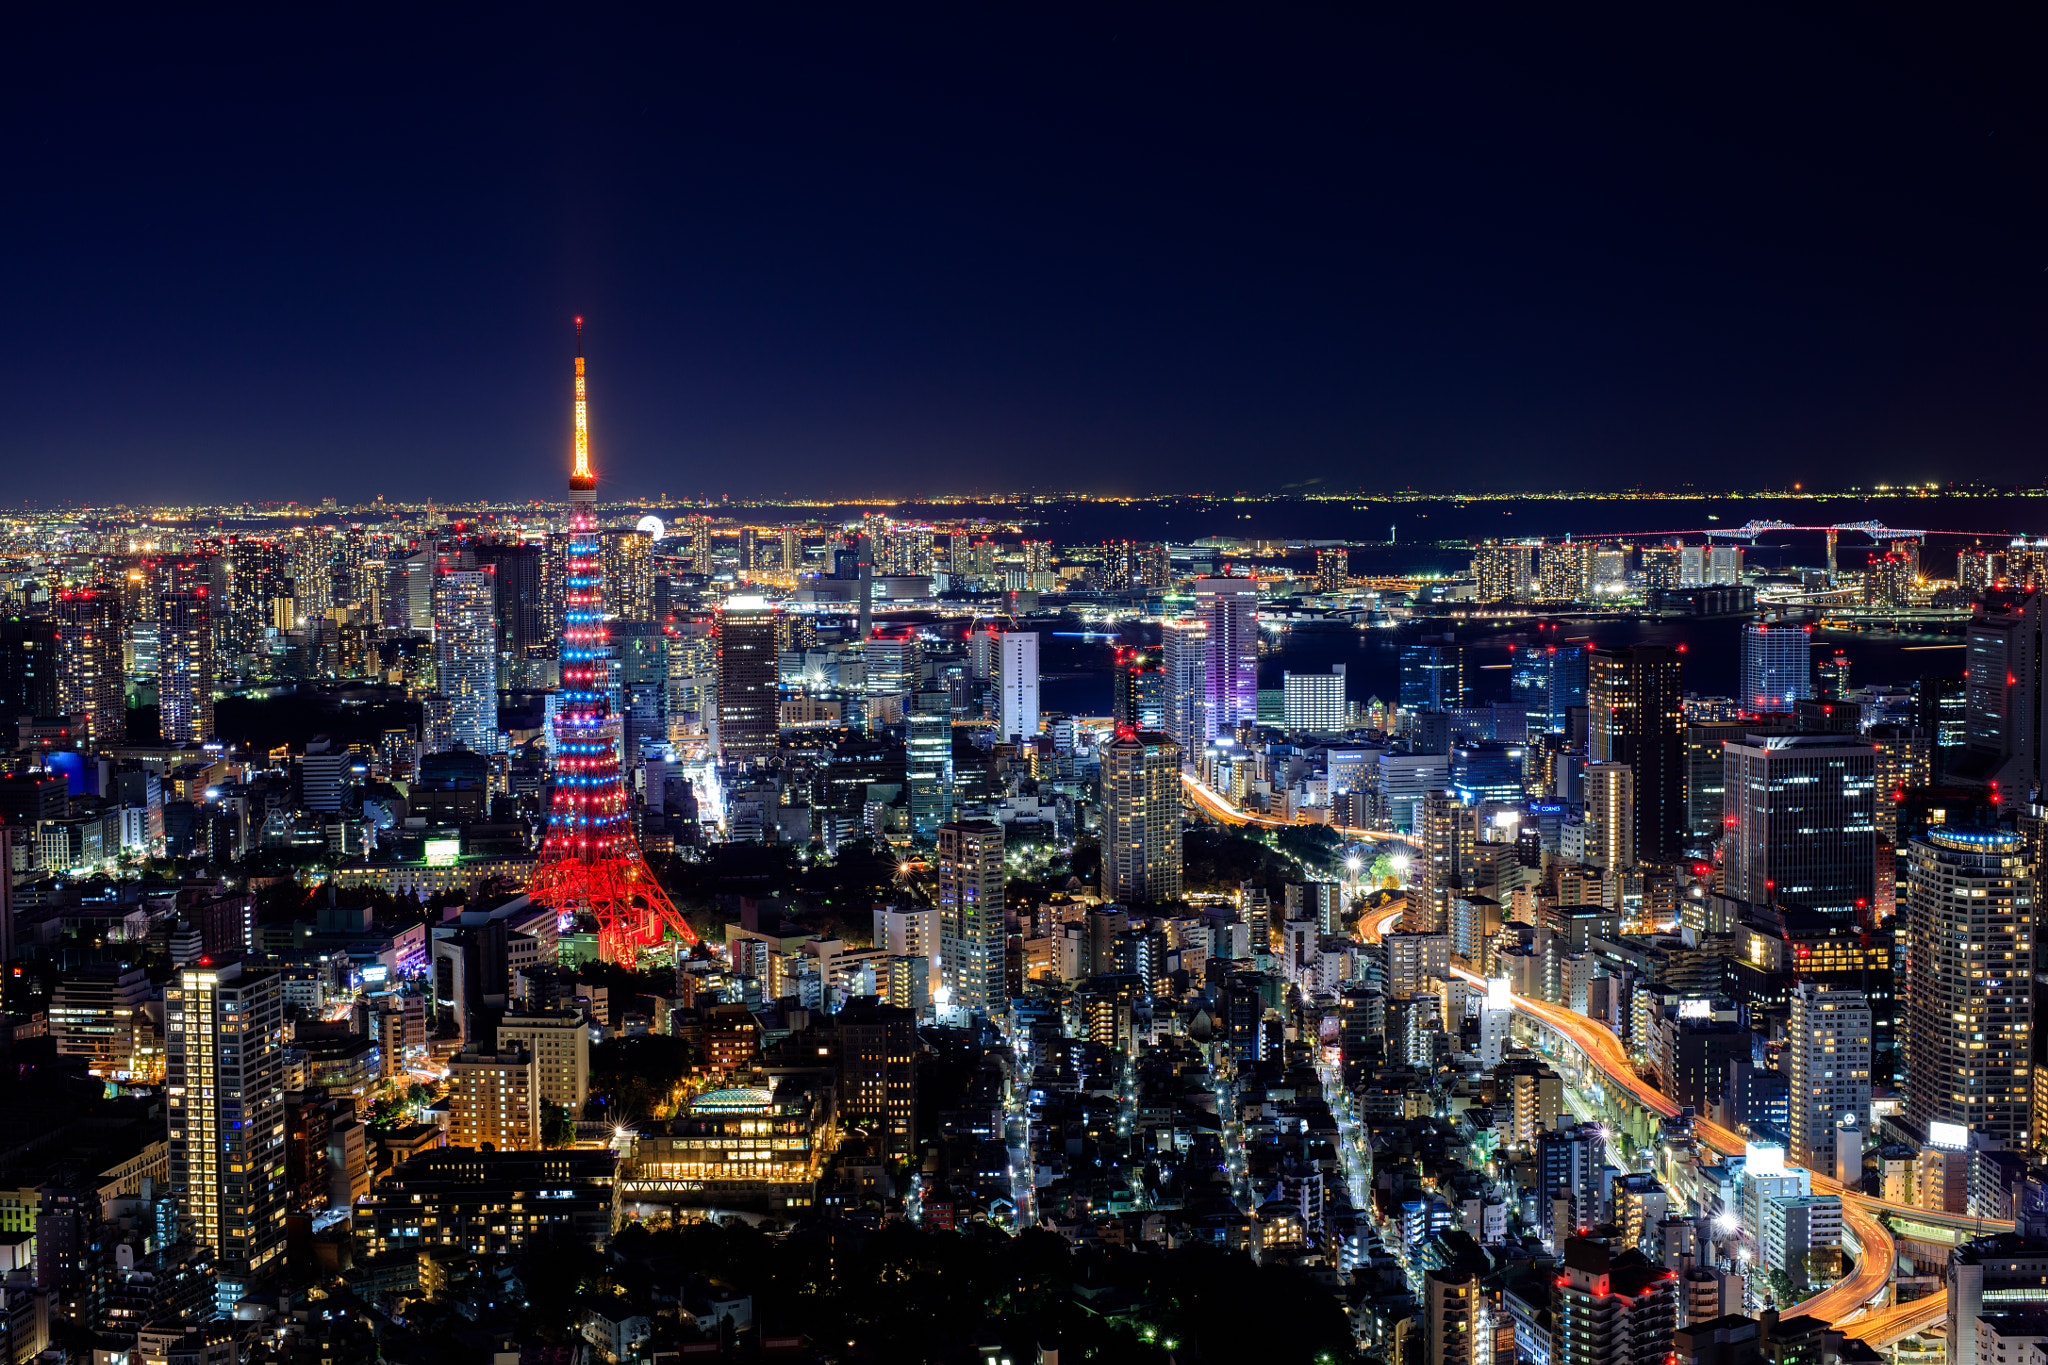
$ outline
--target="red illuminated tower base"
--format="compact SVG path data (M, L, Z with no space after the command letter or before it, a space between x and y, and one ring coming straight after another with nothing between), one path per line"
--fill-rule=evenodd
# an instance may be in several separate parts
M609 711L609 647L602 602L602 559L594 521L595 481L589 458L586 386L579 317L575 377L575 447L569 497L571 512L556 732L555 786L549 826L529 893L536 903L554 908L563 916L588 915L597 921L601 958L632 967L643 949L661 943L666 926L691 945L699 939L660 888L633 839L621 775L618 720Z

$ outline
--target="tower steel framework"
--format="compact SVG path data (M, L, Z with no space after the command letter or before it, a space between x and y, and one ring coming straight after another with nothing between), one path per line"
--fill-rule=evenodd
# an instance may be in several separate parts
M560 688L557 697L554 791L548 829L529 892L533 900L566 916L587 914L596 920L602 960L632 966L644 949L662 942L665 927L693 946L699 939L659 886L633 837L620 765L620 725L610 706L609 642L603 607L603 560L594 517L595 478L590 461L582 319L576 319L573 464L569 490L570 530L566 571Z

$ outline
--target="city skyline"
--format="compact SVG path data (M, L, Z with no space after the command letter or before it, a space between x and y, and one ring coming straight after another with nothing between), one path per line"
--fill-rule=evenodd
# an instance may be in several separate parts
M2 331L0 713L0 1365L667 1365L693 1358L813 1365L2031 1365L2048 1321L2048 391L2039 386L2048 17L1734 8L1607 15L1521 7L855 11L795 5L722 9L22 17L0 148L22 205L0 221L0 291L31 324Z

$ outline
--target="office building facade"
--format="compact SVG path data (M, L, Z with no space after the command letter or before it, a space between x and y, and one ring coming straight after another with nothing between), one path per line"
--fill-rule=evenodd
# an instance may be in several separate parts
M1756 904L1786 903L1849 919L1869 920L1875 895L1877 747L1851 734L1789 734L1751 737L1724 744L1723 885L1728 894Z
M1741 639L1741 679L1739 701L1743 709L1760 713L1791 713L1796 702L1813 696L1810 638L1808 627L1771 620L1758 620L1745 625Z
M1665 861L1678 856L1686 828L1681 654L1675 649L1658 646L1637 646L1632 648L1592 650L1588 657L1588 756L1590 763L1622 763L1632 769L1635 801L1634 825L1637 861Z
M718 680L715 744L721 762L740 765L772 756L779 740L778 611L762 597L729 597L718 611L716 627Z

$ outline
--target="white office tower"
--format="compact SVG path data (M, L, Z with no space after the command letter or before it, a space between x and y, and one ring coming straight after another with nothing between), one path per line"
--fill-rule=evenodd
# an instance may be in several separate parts
M1207 706L1207 622L1192 617L1164 622L1162 628L1164 687L1163 711L1165 731L1180 748L1184 761L1194 762L1217 733Z
M1482 1069L1488 1071L1501 1064L1510 1033L1513 1012L1511 984L1507 978L1489 979L1480 1011L1479 1063Z
M998 738L1004 742L1029 742L1035 739L1039 728L1039 635L1034 632L1005 632L1001 637L998 727Z
M1302 674L1289 671L1283 674L1284 724L1288 730L1326 734L1341 733L1347 726L1347 708L1345 666L1338 663L1328 674Z

